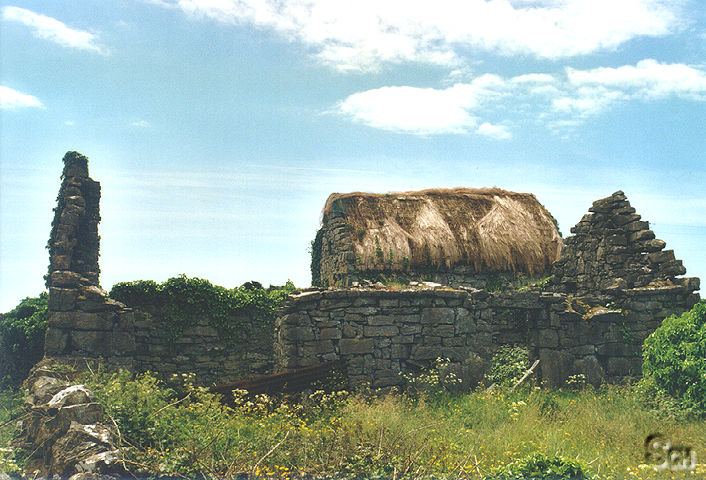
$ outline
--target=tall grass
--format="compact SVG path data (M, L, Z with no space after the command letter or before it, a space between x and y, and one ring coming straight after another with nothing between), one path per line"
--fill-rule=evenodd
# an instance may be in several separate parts
M422 477L483 479L512 462L535 453L579 460L601 479L669 479L706 477L702 464L696 473L656 472L644 462L643 441L648 434L660 432L706 456L706 421L663 419L644 407L632 388L610 386L597 390L571 391L549 391L529 388L522 391L473 392L455 395L444 393L409 396L401 394L381 395L315 392L298 399L238 396L235 407L224 407L214 395L194 385L188 375L166 387L147 374L135 377L122 373L94 376L89 383L120 428L120 440L129 468L135 472L188 475L200 472L213 478L229 478L241 473L270 478L293 478L305 475L346 477L417 478Z
M243 473L267 477L288 478L305 474L352 477L366 476L396 478L429 477L482 478L516 460L535 453L581 460L603 479L651 479L680 478L679 473L659 473L644 465L643 441L648 434L659 432L706 455L706 423L696 420L664 420L644 407L632 388L608 386L599 390L569 391L548 391L535 388L511 393L508 389L490 393L483 391L455 395L443 393L422 396L351 394L344 392L325 393L320 390L297 401L276 401L269 397L241 397L234 408L222 406L214 395L186 381L167 390L146 374L133 379L126 374L97 379L93 387L119 425L127 459L136 471L189 474L199 471L220 479Z

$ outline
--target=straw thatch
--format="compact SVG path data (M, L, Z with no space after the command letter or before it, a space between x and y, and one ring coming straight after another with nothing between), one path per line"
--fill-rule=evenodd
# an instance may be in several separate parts
M562 241L551 215L532 194L511 192L499 189L477 189L455 188L384 194L361 193L333 194L328 198L323 213L324 219L335 212L343 213L354 247L358 270L415 270L427 268L450 268L455 265L472 265L477 272L524 272L531 275L544 272L559 257Z

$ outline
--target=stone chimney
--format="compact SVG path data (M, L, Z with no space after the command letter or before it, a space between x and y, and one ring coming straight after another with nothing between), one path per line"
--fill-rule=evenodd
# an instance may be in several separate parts
M128 363L135 348L133 312L118 302L111 300L99 285L99 248L100 238L98 234L100 191L100 184L88 176L88 158L78 152L70 151L63 158L64 168L48 245L50 261L49 269L46 280L49 291L48 325L45 341L45 356L54 357L70 356L77 357L103 358L111 363Z

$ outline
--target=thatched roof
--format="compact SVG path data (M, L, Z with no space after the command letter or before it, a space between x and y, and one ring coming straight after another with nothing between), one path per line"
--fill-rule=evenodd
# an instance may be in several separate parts
M334 193L328 198L323 213L324 219L333 212L343 212L354 246L358 270L400 270L459 265L472 265L476 271L519 272L534 274L544 272L559 257L562 241L551 215L532 194L511 192L499 189L477 189L455 188L384 194L374 194L357 192L345 194Z

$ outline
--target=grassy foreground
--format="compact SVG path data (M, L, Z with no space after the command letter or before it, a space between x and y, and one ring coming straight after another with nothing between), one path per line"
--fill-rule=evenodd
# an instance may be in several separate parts
M132 378L126 373L94 377L90 384L118 426L128 468L135 472L192 476L198 472L217 479L243 474L261 477L293 478L307 474L315 476L409 478L414 477L488 479L509 463L536 453L576 460L601 479L649 479L706 478L703 462L694 472L656 472L644 462L643 440L651 433L661 432L677 444L689 445L700 455L706 455L706 421L663 418L643 405L632 388L608 386L599 390L551 391L529 388L516 393L506 390L490 393L483 391L460 394L441 393L413 396L394 394L383 396L316 391L299 402L276 401L264 395L252 400L242 396L236 408L226 407L203 388L194 387L187 375L167 387L148 374ZM11 401L5 396L0 413L6 418ZM4 442L8 440L8 431L0 433Z

